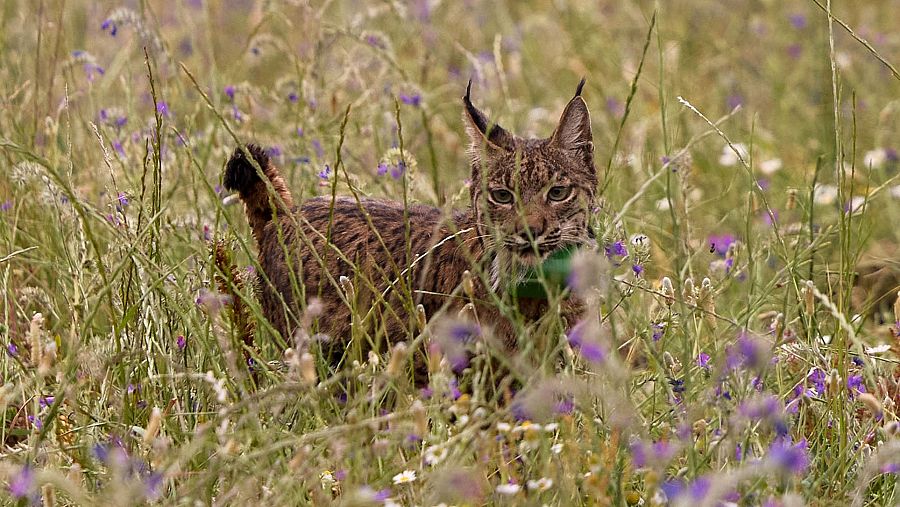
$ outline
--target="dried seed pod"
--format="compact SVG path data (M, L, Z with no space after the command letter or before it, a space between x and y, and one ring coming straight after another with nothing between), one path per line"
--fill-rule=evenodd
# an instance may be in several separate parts
M305 352L299 356L299 367L301 378L308 384L313 385L317 383L317 375L314 358L310 352Z
M792 188L787 190L787 196L788 198L785 206L786 210L791 210L796 208L797 197L798 191Z
M413 420L415 427L416 434L421 437L427 436L429 430L427 414L423 403L418 399L413 402L410 408L413 416Z
M154 407L151 412L149 420L143 436L143 441L148 444L152 442L156 437L161 426L162 414L161 410L157 407Z
M685 302L692 304L694 303L697 295L695 287L692 278L689 277L684 280L683 285L682 296Z
M675 291L672 283L670 277L663 277L661 281L661 291L665 299L666 305L670 307L674 304Z
M339 276L339 283L346 296L349 301L355 301L355 291L352 282L348 277L344 276Z
M806 283L806 287L802 290L804 290L804 294L805 310L808 316L812 316L814 314L814 310L815 294L814 295L815 287L813 281L807 279Z
M427 322L427 318L425 310L423 304L418 304L416 307L416 315L417 323L420 333L424 333L426 329Z
M858 401L867 407L867 409L876 417L880 417L883 413L883 408L881 402L873 395L869 393L860 393L857 397Z
M474 283L473 278L469 270L465 270L463 273L463 277L462 282L463 290L466 295L470 300L474 300Z
M405 342L401 342L396 344L393 348L389 362L386 371L387 375L391 377L397 377L402 373L407 355L407 346Z

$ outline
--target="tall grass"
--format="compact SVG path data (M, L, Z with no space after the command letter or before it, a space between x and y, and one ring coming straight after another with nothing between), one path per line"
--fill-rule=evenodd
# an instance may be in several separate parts
M396 504L804 505L892 505L900 501L897 404L900 315L855 305L854 270L860 259L881 258L896 271L900 193L900 82L895 67L900 48L896 2L546 2L399 2L202 0L113 2L8 0L0 9L0 295L0 339L6 349L0 362L0 476L5 504L88 504ZM268 147L299 201L315 195L376 196L449 208L466 207L468 167L460 97L471 77L474 99L512 132L547 137L580 77L586 76L603 200L594 217L600 252L575 269L581 283L592 288L585 320L566 330L556 314L538 328L521 325L518 357L497 357L488 329L466 328L453 315L417 315L403 346L387 344L366 355L354 346L336 367L321 358L315 320L329 317L308 297L299 336L279 337L261 314L252 283L260 269L242 210L219 186L225 159L236 144L253 140ZM449 334L468 332L473 361L454 369ZM373 282L377 274L363 272L321 289L351 292ZM375 322L392 309L377 300L372 308L354 308L354 320ZM410 366L416 353L426 355L428 388L416 384ZM514 373L497 387L498 360ZM382 339L355 327L354 342Z

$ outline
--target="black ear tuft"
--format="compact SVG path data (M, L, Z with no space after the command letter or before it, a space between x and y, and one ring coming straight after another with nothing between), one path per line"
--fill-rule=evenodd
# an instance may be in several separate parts
M471 102L471 88L472 82L470 78L466 88L466 94L463 98L465 107L469 117L471 118L477 128L482 134L486 134L488 129L488 121L484 114L479 111Z
M254 185L261 180L253 164L246 156L245 148L238 146L234 151L227 164L223 181L225 188L242 193L246 192ZM246 150L264 172L269 165L269 158L266 152L259 145L253 144L247 144Z
M494 145L504 150L512 150L514 147L514 137L499 125L490 121L485 114L478 110L471 102L471 80L469 80L466 90L466 94L463 98L465 109L465 116L468 120L468 124L467 131L471 141L475 144L479 144L485 140Z
M584 86L586 81L586 77L582 77L582 78L578 85L575 93L575 97L577 97L581 96L582 92Z

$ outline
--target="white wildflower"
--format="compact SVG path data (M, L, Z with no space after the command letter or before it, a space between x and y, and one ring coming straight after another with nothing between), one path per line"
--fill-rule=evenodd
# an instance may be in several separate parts
M426 449L423 454L423 458L426 464L433 466L439 463L444 460L448 456L448 452L447 448L442 448L437 446L433 446Z
M887 160L887 151L883 148L877 148L877 149L866 152L863 159L864 167L877 169L883 167Z
M517 484L513 483L508 483L504 484L501 484L496 487L496 492L503 495L514 495L521 490L521 486Z
M527 486L529 490L546 491L551 488L553 484L553 480L547 477L543 477L537 480L531 480L527 481Z
M761 173L765 175L769 176L779 171L783 166L782 160L778 158L774 158L761 162L758 167Z
M828 184L817 184L814 189L813 196L813 200L815 204L824 205L831 205L836 201L838 194L838 189L836 186Z
M875 355L883 353L891 350L891 346L887 344L883 344L874 347L870 347L865 349L866 354Z
M728 167L737 165L742 157L746 161L749 152L747 146L741 143L735 143L731 145L726 144L723 148L722 153L720 156L719 161L720 165Z
M529 422L531 421L524 421L519 425L518 425L512 429L512 433L520 433L528 431L539 431L543 428L540 424Z
M867 198L863 196L856 196L851 199L846 211L850 213L855 213L861 211L863 207L867 202Z
M547 423L549 424L544 425L544 431L551 433L555 432L559 427L559 423Z
M512 428L512 427L509 423L503 422L498 422L496 425L496 429L500 432L509 432Z
M551 446L550 449L554 454L559 454L562 452L563 448L563 444L562 443L558 443Z
M393 477L393 483L396 485L410 483L415 481L417 477L415 471L411 470L406 470L398 474Z

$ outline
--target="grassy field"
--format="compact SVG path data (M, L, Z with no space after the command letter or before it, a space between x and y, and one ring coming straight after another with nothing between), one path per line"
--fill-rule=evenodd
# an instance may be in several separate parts
M852 289L858 262L900 258L900 74L900 4L895 0L727 0L617 1L337 0L5 0L0 3L0 351L0 502L23 505L226 505L257 501L264 505L894 505L899 503L900 303L872 312ZM349 192L458 207L467 206L468 161L460 98L471 78L474 102L517 134L548 137L580 78L585 76L603 204L594 217L605 269L590 274L605 291L593 307L602 315L567 333L524 332L514 390L494 391L484 344L470 343L478 357L462 372L432 361L428 388L414 385L407 358L393 350L350 358L336 370L267 327L247 281L259 267L243 211L221 187L223 165L237 142L260 142L281 168L297 198ZM408 344L427 348L449 332L435 321L410 329ZM240 321L248 315L256 330L246 341ZM397 169L402 148L407 171Z

